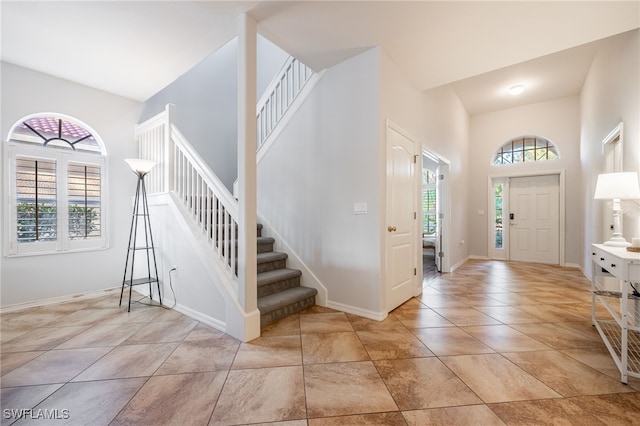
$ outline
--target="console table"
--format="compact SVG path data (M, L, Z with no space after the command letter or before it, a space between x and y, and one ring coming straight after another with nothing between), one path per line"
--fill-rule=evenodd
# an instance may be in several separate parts
M611 247L600 244L593 244L591 249L592 257L592 321L621 373L621 381L626 384L629 376L640 378L640 299L637 292L634 296L634 287L640 291L640 253L627 251L626 248ZM599 282L598 277L612 277L611 283ZM605 308L607 314L603 314L604 309L598 309L599 305Z

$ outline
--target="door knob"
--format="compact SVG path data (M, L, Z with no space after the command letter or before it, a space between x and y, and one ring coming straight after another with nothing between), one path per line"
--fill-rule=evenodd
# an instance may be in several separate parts
M398 229L394 226L388 226L388 231L390 232L394 232Z

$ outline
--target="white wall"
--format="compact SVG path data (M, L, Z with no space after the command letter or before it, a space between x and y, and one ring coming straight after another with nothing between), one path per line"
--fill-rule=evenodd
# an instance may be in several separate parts
M469 233L468 212L470 207L469 202L469 116L455 92L448 86L444 86L423 92L425 138L424 147L450 161L449 176L449 189L450 197L449 208L451 215L449 246L450 266L454 267L465 261L469 255Z
M418 153L425 149L451 161L449 180L450 195L449 206L451 223L448 248L442 247L449 255L448 265L454 266L468 258L468 244L458 244L468 240L467 217L468 202L466 197L468 173L468 116L459 99L449 87L443 87L423 92L418 91L385 52L381 49L381 90L380 123L383 139L385 134L386 119L390 120L415 137L418 143ZM381 174L381 191L385 190L384 170L386 170L385 143L382 139L381 145L382 149L380 166ZM385 201L385 193L381 192L381 200ZM418 252L418 263L423 260ZM421 189L421 179L416 183Z
M164 110L166 104L171 103L176 104L176 123L178 128L230 191L237 175L237 38L234 38L165 88L144 102L142 121L154 116Z
M379 96L379 54L375 48L327 70L303 105L258 165L258 211L269 223L312 271L327 289L329 302L338 302L366 313L378 314L382 309L379 291L381 285L380 270L380 239L381 215L379 194L380 172L375 165L379 164L380 147L378 114ZM368 215L353 215L353 202L363 202L368 204Z
M581 231L584 236L581 249L581 262L586 272L590 274L590 254L588 250L590 244L602 242L603 238L602 221L602 201L592 200L598 173L604 172L604 164L601 144L604 137L620 122L624 122L624 139L623 143L624 171L640 171L640 30L634 30L611 38L597 53L583 88L580 98L580 106L581 132L580 143L583 184L580 194L580 205L585 217ZM635 236L640 236L640 211L627 203L625 209L633 215L625 215L623 222L623 235L628 240Z
M137 156L137 149L134 139L134 125L140 116L137 102L3 62L1 66L2 97L1 101L2 111L1 126L2 142L5 143L10 128L16 122L27 115L40 112L56 112L74 117L90 125L103 138L108 154L108 190L109 204L106 212L108 221L109 248L105 250L75 253L7 258L3 251L1 270L1 307L121 286L131 214L131 197L135 191L136 179L122 159ZM2 187L4 192L5 171L3 158ZM3 229L2 235L12 231ZM2 224L4 228L4 209Z
M490 214L488 200L488 176L500 176L523 173L535 173L552 170L566 170L566 252L565 263L579 265L582 244L580 231L582 212L580 207L579 196L581 186L580 169L580 148L579 97L572 96L500 111L472 116L470 122L470 178L468 183L470 206L469 214L471 254L479 256L487 256L488 244L488 218ZM491 165L494 153L510 139L524 135L535 135L544 137L556 144L561 159L549 161L500 166ZM484 215L478 214L478 210L484 210Z

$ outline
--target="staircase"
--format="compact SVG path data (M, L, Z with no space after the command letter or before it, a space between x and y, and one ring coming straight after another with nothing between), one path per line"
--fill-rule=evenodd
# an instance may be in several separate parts
M293 269L286 268L287 253L273 252L274 239L270 237L261 237L262 225L258 224L257 233L258 237L257 244L257 305L261 315L261 327L265 326L293 314L315 305L316 289L300 286L301 271Z

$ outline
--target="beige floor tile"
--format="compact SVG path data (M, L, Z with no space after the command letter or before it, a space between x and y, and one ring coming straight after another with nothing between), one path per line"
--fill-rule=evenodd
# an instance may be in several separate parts
M426 309L414 309L410 310L394 311L390 314L398 319L405 327L410 328L444 327L449 326L453 326L453 324L434 310L428 308Z
M4 388L0 389L0 399L2 402L2 416L0 416L0 425L7 425L12 423L20 417L20 410L31 409L35 407L62 386L62 384L54 384L52 385L42 385Z
M163 308L156 306L148 306L137 304L131 306L131 312L127 311L127 307L124 303L122 307L118 307L117 300L112 309L117 309L117 313L101 321L102 323L111 324L122 324L145 323L151 322L157 319L159 315L163 312Z
M502 354L520 367L565 397L573 396L631 392L634 391L617 380L612 378L568 356L557 351L540 351L542 352L508 353Z
M181 342L193 329L197 325L197 321L185 318L181 318L174 321L167 321L159 322L155 320L151 323L147 324L126 340L123 344L161 343L176 342Z
M462 327L463 330L475 338L498 352L532 351L545 350L551 349L550 347L514 329L507 325L493 325L489 326L480 326Z
M222 388L226 375L225 371L200 373L159 376L151 377L135 396L117 416L111 424L112 426L120 425L155 424L178 425L190 424L195 425L206 425L211 415L213 408Z
M48 398L37 406L35 410L67 410L68 418L56 420L55 424L107 426L112 420L146 382L146 378L134 378L130 379L109 380L83 383L67 383ZM105 395L110 395L106 399Z
M490 296L492 294L473 293L468 293L455 296L459 300L469 306L476 307L504 306L506 304Z
M583 315L576 314L567 309L563 306L549 305L524 305L518 307L522 310L540 318L546 322L561 322L584 321L586 319Z
M107 320L111 317L118 315L119 313L117 309L88 308L87 308L72 312L58 320L51 323L51 326L71 326L92 325Z
M275 323L270 324L266 326L261 329L261 336L264 337L280 336L289 335L300 335L300 317L298 313L280 320Z
M428 408L465 405L483 403L478 397L437 358L418 358L398 360L387 360L375 361L375 365L382 378L401 411Z
M304 369L307 406L307 413L310 418L397 411L398 408L373 364L367 361L363 362L306 365Z
M372 360L420 357L426 357L433 356L433 353L413 334L406 329L393 329L389 330L369 331L358 331L357 334Z
M414 297L410 299L403 303L392 311L393 313L398 312L404 310L408 310L427 309L428 307L422 303L421 302L418 298Z
M370 360L369 356L355 332L342 332L338 333L326 333L306 334L302 335L302 351L304 364L331 363Z
M467 406L440 408L424 410L404 411L403 414L409 426L422 426L426 425L435 426L468 426L472 424L486 426L507 426L490 408L485 405L469 405Z
M605 426L618 425L636 425L640 408L640 398L638 393L633 394L592 396L584 397L517 402L501 404L491 404L490 408L509 425L530 425L555 426L560 424L573 425Z
M612 357L604 345L600 348L574 349L559 351L578 361L589 366L594 369L618 381L621 381L621 374ZM640 392L640 378L628 376L628 387Z
M370 426L405 426L406 424L402 414L399 412L391 412L385 413L368 414L348 416L330 417L325 418L309 419L308 426L361 426L365 425Z
M312 333L330 333L339 332L354 331L352 326L344 313L319 313L315 314L310 314L300 315L300 323L301 333L305 334Z
M420 300L428 307L433 309L438 308L447 308L468 307L468 305L463 302L455 296L450 295L442 293L438 294L424 294L420 296Z
M290 367L280 367L230 371L211 418L211 425L229 425L302 419L306 418L305 405L305 397L303 373L300 365Z
M406 329L406 328L394 315L388 315L384 320L380 321L370 319L350 314L346 314L354 330L359 331L372 331L383 330Z
M476 309L505 324L531 323L542 322L542 319L513 306L494 306L490 307L476 307Z
M240 346L240 342L236 339L230 336L206 326L198 325L170 355L156 372L155 375L187 373L199 372L228 370L231 366Z
M451 355L493 353L495 351L470 335L460 328L454 327L447 327L443 328L438 328L416 329L412 331L436 356Z
M115 346L120 344L140 329L144 324L137 323L127 324L104 324L100 323L92 326L56 347L56 349L62 349L88 347Z
M46 352L44 351L33 351L31 352L13 352L4 353L0 354L0 375L4 376L4 375L25 364L35 358Z
M93 365L84 371L73 380L74 382L123 378L127 378L151 376L157 370L176 347L177 343L166 343L162 344L155 344L133 345L118 346Z
M62 383L67 382L108 353L113 348L84 348L80 349L73 349L49 351L28 362L20 367L8 373L2 377L2 387L27 386L32 385Z
M472 308L438 308L434 311L452 323L457 326L483 325L500 324L500 322L477 310Z
M561 396L543 383L515 365L499 354L487 354L483 355L466 355L442 357L441 360L467 385L486 403L551 398L557 398Z
M302 363L302 356L301 337L295 336L284 336L262 337L241 344L232 365L232 369L236 370L241 369L301 365Z
M3 344L1 349L3 353L8 352L16 352L46 350L54 348L82 332L88 328L88 326L70 326L66 327L60 326L58 327L52 327L36 328L32 331L21 335Z
M602 347L602 341L595 335L587 335L582 331L569 326L564 328L563 323L539 323L537 324L515 324L511 326L521 332L549 346L554 349L564 349L585 348Z

